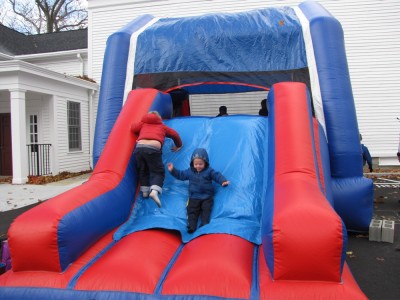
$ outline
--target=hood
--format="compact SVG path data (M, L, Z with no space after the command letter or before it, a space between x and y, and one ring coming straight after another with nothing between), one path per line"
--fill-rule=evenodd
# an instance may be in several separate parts
M158 116L157 115L152 113L149 113L143 116L141 121L144 123L153 124L160 124L162 123L162 119Z
M209 159L207 151L203 148L198 148L196 149L195 149L191 157L190 167L193 168L193 161L195 158L199 158L204 160L205 162L205 169L209 167Z

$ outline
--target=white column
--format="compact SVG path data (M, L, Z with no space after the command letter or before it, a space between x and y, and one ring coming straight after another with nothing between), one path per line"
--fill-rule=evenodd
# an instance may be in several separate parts
M59 145L58 144L59 135L58 130L57 114L58 108L57 110L58 101L61 101L60 100L59 96L55 95L54 94L51 98L50 103L50 127L51 145L52 143L51 152L51 166L52 166L51 170L53 175L58 174L59 172L59 160L57 156L58 150Z
M26 105L25 90L18 89L10 90L11 114L12 149L13 175L12 184L25 184L28 180L28 161L27 157L26 134Z

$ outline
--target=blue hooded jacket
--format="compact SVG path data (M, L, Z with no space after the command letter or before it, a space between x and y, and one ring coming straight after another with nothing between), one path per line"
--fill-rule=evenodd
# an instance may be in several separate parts
M209 166L209 160L207 151L203 148L197 148L193 153L191 157L190 168L182 171L174 168L171 173L174 177L180 180L189 180L189 199L200 200L208 199L213 197L214 193L214 189L212 183L214 181L220 184L228 180L220 173L216 171ZM197 172L193 165L194 158L199 158L205 161L205 168L201 172Z
M363 144L361 144L362 152L363 161L363 165L364 167L367 162L370 171L372 172L372 158L370 154L369 149Z

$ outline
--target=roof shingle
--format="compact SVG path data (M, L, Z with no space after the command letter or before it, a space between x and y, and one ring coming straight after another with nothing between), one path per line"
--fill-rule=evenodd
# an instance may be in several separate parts
M87 29L83 29L35 35L25 35L20 33L1 24L0 25L0 52L9 55L17 55L34 54L54 52L82 49L86 49L88 45Z

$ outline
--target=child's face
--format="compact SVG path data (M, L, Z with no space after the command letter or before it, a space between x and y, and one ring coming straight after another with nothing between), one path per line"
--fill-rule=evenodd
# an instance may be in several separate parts
M197 158L196 157L193 161L193 165L197 172L201 172L205 167L205 163L203 159Z

